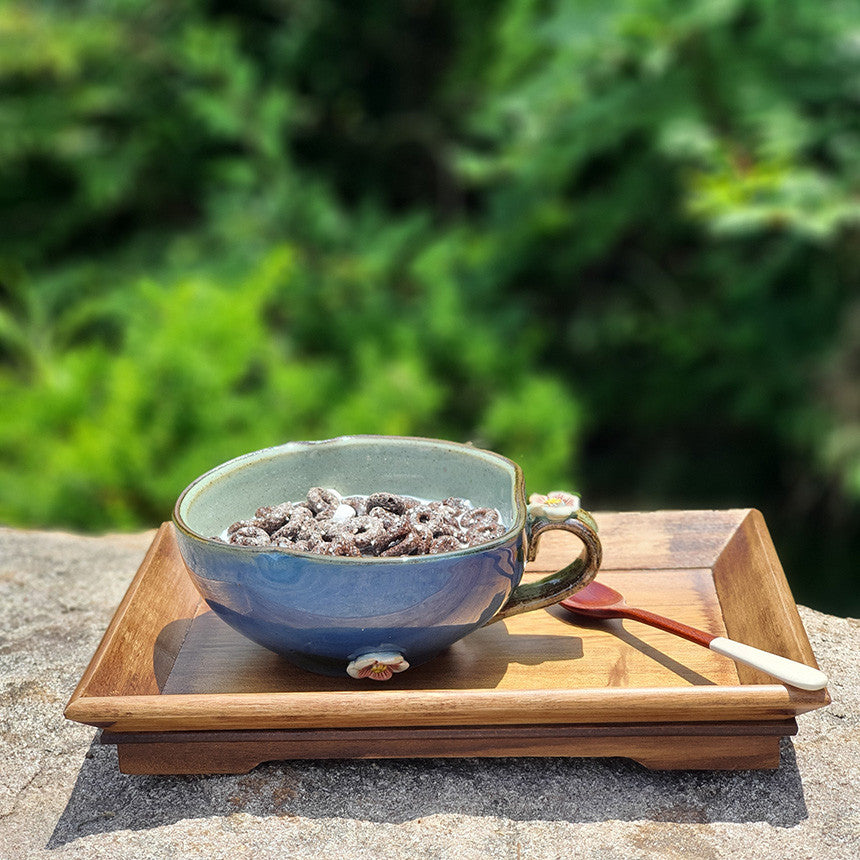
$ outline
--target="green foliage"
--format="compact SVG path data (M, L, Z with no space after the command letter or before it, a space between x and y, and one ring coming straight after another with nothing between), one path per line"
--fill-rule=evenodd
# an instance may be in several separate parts
M594 506L758 505L797 569L800 596L833 604L848 590L851 553L860 548L860 463L858 185L860 178L858 8L850 2L750 0L522 0L381 4L268 0L82 0L60 3L1 0L0 28L0 521L93 529L150 525L166 517L184 483L226 457L280 441L366 431L475 440L519 460L532 490L576 485ZM808 552L800 523L825 536L827 577L804 572Z

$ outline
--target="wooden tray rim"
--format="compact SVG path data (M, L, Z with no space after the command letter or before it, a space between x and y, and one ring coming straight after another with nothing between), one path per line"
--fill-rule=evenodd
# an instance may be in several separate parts
M88 685L116 643L136 594L151 571L151 563L166 535L173 539L171 523L162 524L65 709L66 718L110 730L113 734L142 732L213 731L311 729L386 728L422 726L647 724L656 722L682 725L700 722L751 721L783 721L830 703L828 691L807 692L775 683L744 683L734 686L626 688L582 688L566 690L427 689L423 690L353 690L337 692L311 692L88 695ZM775 609L785 611L789 607L797 611L760 513L752 509L738 509L736 513L758 533L770 566L775 565L785 587L779 589ZM806 639L797 658L815 661Z

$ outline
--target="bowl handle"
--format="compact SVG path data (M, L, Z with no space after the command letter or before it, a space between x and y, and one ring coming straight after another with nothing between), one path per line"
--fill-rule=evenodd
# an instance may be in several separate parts
M540 536L545 532L554 529L561 529L575 534L585 546L581 555L564 568L536 582L517 585L502 608L486 623L492 623L525 612L555 604L584 587L595 578L602 560L602 547L597 532L597 525L592 515L582 509L566 510L563 520L554 515L554 511L542 507L533 513L531 504L526 527L527 545L526 560L535 561Z

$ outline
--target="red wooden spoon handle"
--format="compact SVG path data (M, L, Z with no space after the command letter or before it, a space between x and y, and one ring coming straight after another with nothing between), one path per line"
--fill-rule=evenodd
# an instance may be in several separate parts
M717 637L688 625L656 614L646 610L641 609L624 607L617 610L626 618L644 623L669 632L706 647Z
M643 609L615 605L604 608L596 607L578 608L575 597L568 600L562 601L560 605L575 614L579 614L583 616L606 619L611 618L624 618L641 622L669 632L706 647L717 637L693 627Z

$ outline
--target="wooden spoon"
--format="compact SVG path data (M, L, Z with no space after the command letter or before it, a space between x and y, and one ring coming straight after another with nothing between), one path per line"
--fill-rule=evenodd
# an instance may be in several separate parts
M715 652L765 672L786 683L805 690L818 690L826 687L828 679L821 671L809 666L724 637L716 636L645 610L627 606L622 595L604 584L594 581L559 604L563 607L576 614L602 619L623 618L638 621L662 629L709 648Z

